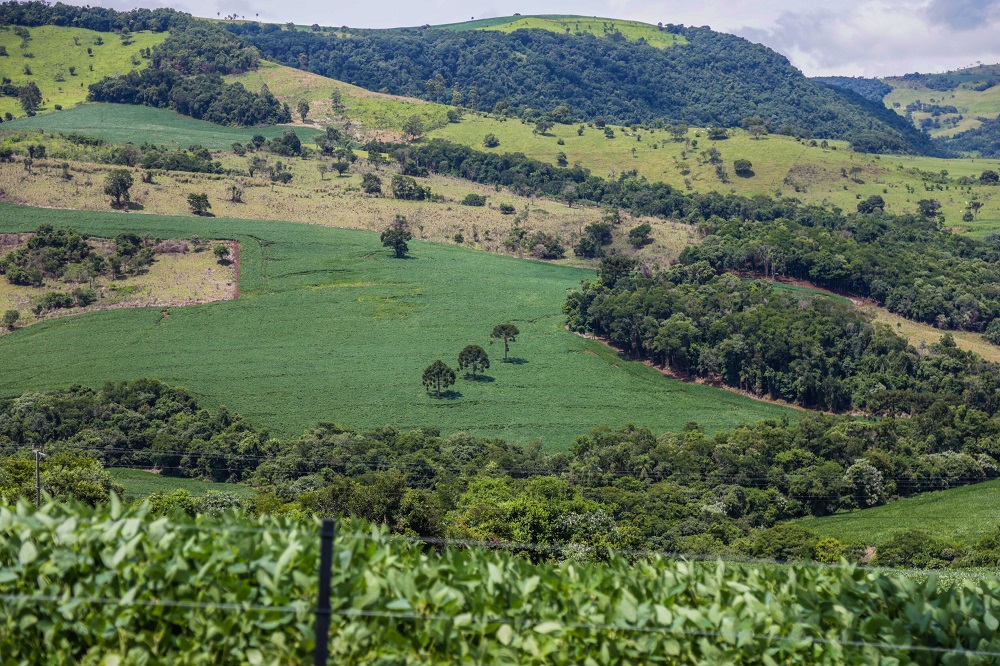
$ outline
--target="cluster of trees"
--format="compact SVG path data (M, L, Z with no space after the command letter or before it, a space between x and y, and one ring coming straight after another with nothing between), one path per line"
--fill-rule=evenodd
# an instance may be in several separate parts
M249 126L286 123L291 121L291 111L276 99L265 86L258 94L248 90L240 83L226 84L219 74L202 74L195 76L185 76L173 70L148 68L117 77L109 77L91 85L88 96L91 101L139 105L173 109L179 113L222 125Z
M161 32L185 27L191 24L194 20L190 15L166 8L151 9L139 9L123 12L96 6L81 7L62 3L52 4L38 0L23 2L11 0L0 4L0 23L7 25L26 26L31 27L49 25L83 28L99 32L127 31L131 32L144 31Z
M879 196L862 202L864 212L846 214L836 207L802 204L796 199L776 199L761 195L750 197L719 193L687 193L663 183L652 183L630 171L613 180L604 180L577 166L561 168L516 154L489 154L437 139L422 145L397 147L392 155L408 169L419 169L510 188L518 194L563 198L569 190L577 201L627 210L635 216L651 216L678 219L699 228L706 240L681 254L682 263L708 262L716 272L743 271L770 277L784 276L807 280L828 289L869 298L906 317L943 327L985 332L1000 312L1000 274L997 267L1000 245L992 236L982 240L950 233L940 221L940 203L930 199L919 202L916 214L888 214Z
M350 36L291 30L253 23L231 24L227 28L258 49L269 59L371 89L503 113L517 113L530 120L572 122L574 115L590 120L599 117L620 124L684 121L699 126L737 126L742 118L756 114L767 119L782 133L851 140L861 150L880 152L935 152L930 140L901 117L876 102L807 79L783 57L761 45L704 28L674 26L689 42L676 48L658 49L641 43L590 36L563 35L541 30L519 30L511 34L490 31L408 30L352 30ZM569 114L545 114L565 104L574 110Z
M599 281L585 281L581 290L570 295L564 307L570 329L604 338L634 358L647 359L687 377L701 377L757 395L813 408L840 412L861 411L880 416L912 415L930 408L933 404L962 405L993 415L1000 409L1000 365L984 362L978 355L958 349L950 336L925 349L917 350L884 324L874 324L846 300L776 287L770 283L741 279L733 275L719 275L705 262L676 267L648 278L634 274L634 262L620 254L603 259Z
M849 90L872 102L881 103L888 94L892 91L892 87L880 80L861 77L832 76L828 77L813 77L813 81L844 89Z
M972 548L943 544L923 535L901 534L884 544L845 544L782 523L801 517L876 505L929 490L958 486L1000 476L1000 420L972 407L937 402L914 418L871 421L811 413L796 423L765 421L709 436L695 424L661 436L633 425L617 431L601 428L578 438L566 452L546 455L538 443L523 445L461 433L445 437L431 427L407 432L388 427L361 433L327 422L297 438L280 442L225 409L213 413L201 408L190 394L151 379L46 394L32 393L0 400L0 452L15 455L0 462L0 495L31 495L34 489L30 447L44 445L50 456L43 465L43 487L58 496L102 502L114 488L101 466L160 468L164 475L248 482L261 493L244 506L259 513L352 515L386 525L403 534L576 547L579 555L602 556L587 549L653 549L680 553L837 561L840 557L861 560L864 546L878 545L873 563L894 566L997 566L997 535ZM158 510L204 511L207 507L182 491L150 498ZM218 496L212 506L231 506L239 501Z
M948 149L954 151L979 154L983 157L990 158L1000 157L1000 119L985 120L978 128L966 131L949 138L937 139L940 143Z

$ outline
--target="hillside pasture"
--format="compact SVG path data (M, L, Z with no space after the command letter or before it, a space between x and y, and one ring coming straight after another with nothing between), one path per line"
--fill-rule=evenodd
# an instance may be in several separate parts
M663 433L699 421L710 432L763 418L795 417L798 412L704 386L669 379L653 368L624 359L601 344L565 331L561 308L567 293L593 272L412 240L410 259L394 260L373 233L278 222L47 210L1 205L0 231L30 230L42 222L71 226L95 235L110 236L123 229L165 237L228 237L241 241L241 299L172 310L166 319L158 308L105 311L48 321L0 338L0 395L148 376L190 389L211 406L224 405L281 434L297 434L323 420L360 429L392 424L404 430L432 426L448 433L463 431L524 442L539 439L547 450L563 450L580 434L600 425L619 427L633 421ZM493 361L485 379L460 379L443 400L430 397L421 385L422 370L438 358L454 366L459 351L469 343L484 346ZM494 324L511 320L522 333L511 349L512 363L501 363L502 349L488 342Z
M804 519L796 522L822 535L836 538L841 541L871 545L884 542L898 532L906 530L921 530L940 538L971 544L986 535L995 532L1000 522L1000 479L987 482L946 490L925 493L877 507L824 517Z
M647 44L657 48L667 48L688 43L683 36L667 32L653 25L640 22L606 18L575 16L541 16L513 16L507 22L491 21L484 25L471 22L472 29L497 31L507 33L523 29L539 29L560 34L590 35L604 37L617 33L629 41L645 40ZM451 29L461 29L462 24L447 26Z
M125 488L126 498L143 499L155 493L164 493L168 494L177 490L184 490L194 497L203 497L210 492L231 493L241 497L252 497L256 493L247 486L236 484L207 482L195 479L167 476L142 470L119 468L113 468L109 471L114 480Z
M38 113L54 112L56 103L66 110L86 100L89 85L109 76L119 75L147 66L149 61L140 57L140 50L154 47L166 39L167 33L138 32L132 34L131 44L125 45L119 35L69 27L45 26L27 28L30 39L22 49L22 38L14 34L13 27L5 26L0 29L0 46L6 47L7 57L0 57L0 75L10 79L15 86L22 86L33 80L42 92L43 104ZM0 96L0 116L8 112L19 118L26 115L16 97ZM26 74L25 67L30 69L31 75Z
M543 135L536 132L534 125L517 120L470 114L457 124L449 124L430 133L430 138L439 137L490 153L521 153L556 165L560 151L565 154L569 164L579 164L601 177L617 178L621 173L634 170L651 181L667 183L683 191L709 192L716 191L752 196L757 194L795 198L808 203L829 203L851 212L861 200L873 195L883 196L892 212L916 212L918 200L934 198L942 203L946 224L983 233L1000 227L1000 188L978 185L937 184L919 171L937 174L947 170L950 179L968 176L977 178L984 169L1000 170L999 160L885 156L856 153L843 141L815 142L775 134L757 138L742 130L730 130L730 139L709 141L706 130L692 127L682 141L677 141L666 131L613 126L614 139L606 139L604 131L589 124L566 125L556 124ZM962 222L966 202L975 194L986 204L973 224ZM720 152L719 162L728 174L724 183L706 152L714 148ZM734 161L741 159L751 160L753 173L744 176L734 173ZM484 136L494 134L501 144L493 149L484 147Z
M256 71L225 77L228 82L238 82L256 92L266 85L276 98L290 105L296 124L321 129L328 122L342 122L346 119L361 125L375 135L387 140L400 139L403 125L410 116L420 116L426 129L433 129L447 124L447 106L415 99L379 93L315 74L270 62L264 61ZM295 111L301 100L309 102L310 110L304 123ZM335 90L340 92L342 107L336 109L330 99Z
M912 111L911 116L916 126L929 119L938 121L941 126L928 128L933 137L950 137L965 131L978 128L984 119L992 120L1000 114L1000 85L989 85L997 81L1000 74L1000 65L986 65L932 76L934 81L950 83L956 87L950 90L937 90L927 85L929 81L919 78L892 77L882 80L894 89L883 99L886 106L901 115L906 115L906 107L917 102L930 106L955 107L959 113L942 113L938 110L928 109ZM976 90L979 86L985 90Z

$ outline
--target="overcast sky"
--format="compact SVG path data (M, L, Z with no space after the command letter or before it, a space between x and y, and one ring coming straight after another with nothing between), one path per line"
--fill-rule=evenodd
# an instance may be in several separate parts
M849 75L886 76L916 71L933 72L972 65L978 61L991 64L1000 62L1000 39L996 39L1000 15L1000 0L829 0L821 5L800 0L591 0L518 2L509 0L432 0L425 2L394 0L367 0L359 2L331 2L327 0L300 0L288 3L259 0L113 0L89 1L69 0L75 4L105 5L125 10L134 6L171 6L201 16L234 14L267 21L359 27L393 27L451 22L515 14L576 14L702 26L737 34L780 51L808 75Z

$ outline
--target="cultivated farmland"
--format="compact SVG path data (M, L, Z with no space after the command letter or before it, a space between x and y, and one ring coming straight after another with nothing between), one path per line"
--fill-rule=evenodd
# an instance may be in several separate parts
M662 432L695 420L711 431L766 417L798 413L713 388L668 379L652 368L626 360L599 344L564 331L561 309L566 293L592 272L413 241L410 260L395 260L379 243L377 234L286 223L43 210L4 206L0 208L0 231L30 230L42 222L74 226L93 235L112 236L123 228L164 237L227 237L241 240L241 299L202 306L172 309L166 320L159 309L117 310L46 322L0 339L0 362L8 369L0 380L2 394L148 376L187 387L213 405L225 405L278 432L295 434L321 421L338 421L358 428L393 424L403 429L431 426L526 441L538 438L548 450L564 449L579 432L601 425L621 426L632 420ZM420 385L420 373L436 358L453 365L458 353L467 343L485 346L494 360L487 380L459 379L449 399L430 398ZM503 364L497 346L489 346L488 333L497 322L512 320L523 333L511 352L516 362Z

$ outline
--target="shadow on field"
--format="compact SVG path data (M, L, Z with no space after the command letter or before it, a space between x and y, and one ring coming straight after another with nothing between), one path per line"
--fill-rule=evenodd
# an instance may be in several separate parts
M524 365L530 362L526 359L518 357L511 357L504 362L515 365Z
M441 400L456 400L464 396L461 392L454 390L447 390L441 392L440 397Z
M490 383L495 382L495 378L490 376L482 375L478 375L474 377L466 374L465 379L476 382L481 383Z

